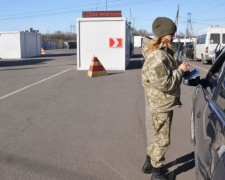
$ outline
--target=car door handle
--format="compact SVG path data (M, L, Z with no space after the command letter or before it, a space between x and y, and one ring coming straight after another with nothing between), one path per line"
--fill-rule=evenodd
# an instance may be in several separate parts
M211 166L212 160L212 154L210 149L209 148L205 155L205 162L207 166Z
M198 111L196 118L197 117L199 120L201 116L201 111L199 109L199 113Z

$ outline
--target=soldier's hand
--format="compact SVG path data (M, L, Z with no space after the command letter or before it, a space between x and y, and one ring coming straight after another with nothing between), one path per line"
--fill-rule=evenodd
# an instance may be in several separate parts
M185 61L177 68L180 69L185 72L190 68L190 65L186 62Z

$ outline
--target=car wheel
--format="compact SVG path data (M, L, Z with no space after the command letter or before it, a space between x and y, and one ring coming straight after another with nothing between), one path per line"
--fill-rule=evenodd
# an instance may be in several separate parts
M194 131L194 114L192 109L191 118L190 128L191 136L191 143L193 143L195 138Z
M206 62L203 56L204 55L201 55L201 60L202 64L206 64L207 62L207 60Z

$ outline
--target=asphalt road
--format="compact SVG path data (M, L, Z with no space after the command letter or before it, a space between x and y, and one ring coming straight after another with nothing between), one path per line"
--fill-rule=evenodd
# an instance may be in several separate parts
M44 56L20 60L6 60L0 59L0 124L0 180L85 180L89 179L94 180L102 179L107 180L125 179L130 180L149 180L150 176L142 173L141 169L145 159L147 142L150 137L148 122L148 114L146 110L144 93L141 84L141 70L142 62L139 49L135 49L135 55L131 60L129 69L125 71L109 71L107 76L91 78L87 76L87 71L76 71L76 51L71 49L62 49L60 50L48 50ZM172 144L166 155L166 161L165 166L168 171L167 174L171 179L188 180L195 178L193 148L190 142L190 125L191 99L194 88L182 85L182 108L175 110L171 133ZM203 77L211 65L203 65L199 62L187 61L195 68L199 69Z

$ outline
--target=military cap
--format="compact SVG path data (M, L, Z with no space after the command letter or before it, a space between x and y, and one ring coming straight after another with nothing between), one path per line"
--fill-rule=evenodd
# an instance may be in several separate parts
M170 19L166 17L159 17L155 19L152 25L152 29L154 33L157 37L162 37L166 35L173 34L176 32L177 28L174 22Z

